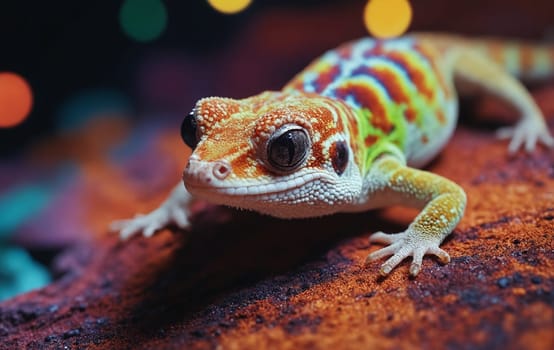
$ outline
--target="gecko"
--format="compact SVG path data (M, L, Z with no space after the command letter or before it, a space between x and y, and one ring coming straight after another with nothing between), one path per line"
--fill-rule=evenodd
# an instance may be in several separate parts
M443 264L450 262L450 255L439 246L455 228L463 215L467 199L463 188L446 178L422 169L438 154L451 137L457 124L458 94L479 91L494 95L518 111L520 117L517 124L499 129L496 136L509 140L508 154L523 149L531 153L539 143L550 149L554 144L541 111L518 78L540 78L554 74L554 47L488 39L475 39L445 34L416 33L386 40L363 38L347 43L325 53L310 64L279 91L265 91L257 95L241 99L210 97L200 99L182 122L181 137L193 151L183 172L183 183L178 184L160 206L148 214L113 222L110 229L119 232L122 240L141 233L148 238L171 223L183 229L190 228L190 207L197 200L250 210L280 218L299 218L316 217L342 212L360 212L396 205L417 208L420 212L404 231L396 233L375 232L368 241L386 245L368 255L366 263L387 258L380 268L380 274L387 275L406 258L413 258L408 273L414 277L420 272L424 255L434 255Z

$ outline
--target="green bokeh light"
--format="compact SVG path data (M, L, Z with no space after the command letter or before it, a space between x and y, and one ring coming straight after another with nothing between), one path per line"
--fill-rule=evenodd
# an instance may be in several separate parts
M167 25L167 11L165 6L161 0L125 0L122 5L119 17L121 26L125 34L137 41L142 42L146 42L154 40L162 34Z

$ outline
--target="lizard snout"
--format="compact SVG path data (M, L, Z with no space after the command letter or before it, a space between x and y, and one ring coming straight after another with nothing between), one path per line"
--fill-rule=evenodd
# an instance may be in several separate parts
M225 179L231 174L232 170L230 163L224 160L220 160L212 162L204 161L191 157L187 165L183 175L183 178L186 183L194 185L207 186L212 186L216 183Z

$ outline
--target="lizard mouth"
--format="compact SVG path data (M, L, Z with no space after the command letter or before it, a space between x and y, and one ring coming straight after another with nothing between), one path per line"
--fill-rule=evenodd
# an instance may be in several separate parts
M199 183L195 181L191 181L187 177L184 181L187 188L191 193L229 196L231 197L242 196L240 197L271 195L291 191L302 187L312 182L320 181L332 184L336 182L332 177L322 174L314 173L305 174L291 178L269 183L247 184L242 183L234 185L232 183L220 186L213 184L210 187L203 183Z

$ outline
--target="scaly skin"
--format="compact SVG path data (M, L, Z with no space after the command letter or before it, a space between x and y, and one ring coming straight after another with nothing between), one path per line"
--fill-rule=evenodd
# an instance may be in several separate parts
M467 196L458 185L440 176L414 168L423 166L437 155L451 136L457 120L457 86L462 93L470 86L477 86L503 99L521 112L521 120L515 127L502 130L500 136L512 138L508 151L514 152L522 147L531 152L539 142L547 146L554 144L540 111L522 85L502 68L501 64L522 76L545 76L554 70L554 50L536 46L500 46L496 41L473 41L458 37L423 34L386 41L363 39L349 43L327 53L312 63L280 91L270 91L242 100L214 97L199 100L192 113L184 119L183 138L194 150L183 176L185 187L178 185L161 207L147 215L114 223L111 228L120 232L123 239L139 232L147 236L173 222L184 228L189 227L188 208L196 197L214 203L244 208L283 218L312 217L341 212L363 211L398 204L420 208L421 212L403 233L389 234L377 232L369 240L390 245L369 255L367 261L392 256L381 266L381 274L386 275L406 257L413 256L409 274L418 275L424 254L434 254L445 264L451 257L438 246L462 218Z

